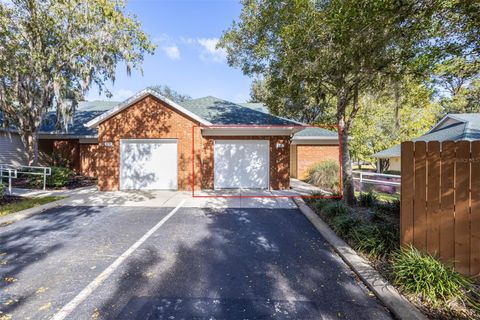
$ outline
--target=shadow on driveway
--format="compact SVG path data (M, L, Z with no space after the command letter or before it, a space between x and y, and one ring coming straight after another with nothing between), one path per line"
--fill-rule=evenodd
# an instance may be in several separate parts
M365 288L304 217L297 210L285 209L230 209L224 210L202 209L183 209L169 222L170 229L160 229L162 235L146 243L145 247L129 261L104 302L98 309L101 318L108 319L266 319L316 319L320 318L365 319L392 319L388 312ZM173 256L173 263L165 268L164 257Z
M0 319L2 314L9 314L22 305L28 302L30 297L34 295L34 291L22 294L21 296L5 294L9 287L16 284L18 275L24 270L53 254L63 247L63 242L76 237L81 230L74 228L76 220L91 216L99 211L99 208L87 207L63 207L62 210L50 210L25 220L17 222L11 225L0 228ZM52 237L56 237L59 241L51 241Z

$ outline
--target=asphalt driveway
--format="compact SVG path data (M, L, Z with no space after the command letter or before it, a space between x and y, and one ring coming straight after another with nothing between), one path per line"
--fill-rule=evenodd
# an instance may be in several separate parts
M181 208L169 217L173 207L152 208L123 206L117 207L72 206L54 209L0 229L0 319L7 314L14 319L48 319L74 299L121 255L164 218L170 218L156 230L92 291L71 310L68 319L309 319L391 319L390 315L380 303L360 282L297 209L267 209L251 208L235 209Z

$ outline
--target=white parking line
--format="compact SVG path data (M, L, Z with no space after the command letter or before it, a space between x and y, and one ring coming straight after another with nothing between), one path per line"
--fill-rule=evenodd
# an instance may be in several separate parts
M73 299L55 314L52 316L51 320L63 320L104 282L124 261L158 229L181 208L186 200L184 199L166 216L162 219L152 228L146 233L120 256L108 267L99 275Z

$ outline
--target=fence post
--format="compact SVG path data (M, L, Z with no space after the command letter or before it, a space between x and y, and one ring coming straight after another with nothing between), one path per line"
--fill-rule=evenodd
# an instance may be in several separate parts
M359 189L360 193L362 193L363 181L363 175L361 171L360 173L360 182Z
M46 190L46 168L43 168L44 173L43 176L44 177L43 182L43 190Z
M9 194L13 193L12 192L12 179L11 170L13 169L8 169L9 175L8 180L9 178Z

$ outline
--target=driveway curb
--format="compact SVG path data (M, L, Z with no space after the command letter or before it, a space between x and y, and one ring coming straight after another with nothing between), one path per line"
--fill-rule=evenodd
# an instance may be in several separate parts
M294 198L294 201L297 205L299 209L340 256L344 261L360 278L365 284L389 310L393 313L395 317L402 320L406 319L426 320L427 318L412 304L405 298L390 284L363 258L358 255L346 242L339 238L321 218L300 198Z
M0 217L0 227L3 226L12 224L21 220L23 220L32 216L43 212L49 209L54 208L61 206L66 202L71 200L72 197L66 196L66 198L54 201L38 206L19 211L11 214L6 215L5 217Z

